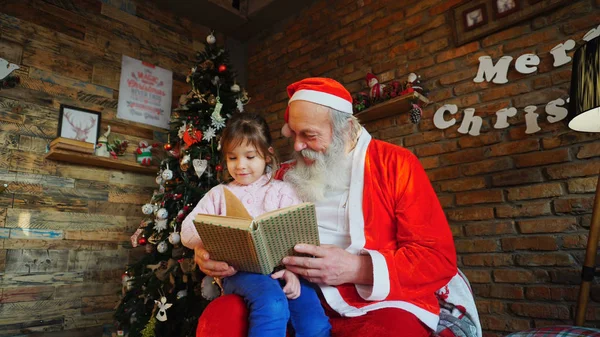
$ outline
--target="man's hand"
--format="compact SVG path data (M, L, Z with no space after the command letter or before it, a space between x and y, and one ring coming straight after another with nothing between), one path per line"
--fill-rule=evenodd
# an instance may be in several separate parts
M317 246L306 244L299 244L294 247L296 252L303 253L314 256L316 258L291 256L285 257L282 262L288 270L301 276L311 282L329 285L338 285L346 283L373 285L373 268L370 256L366 255L354 255L337 246L331 245L325 245Z
M204 274L215 277L225 277L234 275L237 271L226 263L225 262L210 260L209 252L205 250L203 244L199 244L194 250L195 254L194 260Z
M298 276L288 270L284 269L270 275L274 279L283 279L286 283L283 289L284 293L288 299L295 299L299 297L301 292L300 287L300 282Z

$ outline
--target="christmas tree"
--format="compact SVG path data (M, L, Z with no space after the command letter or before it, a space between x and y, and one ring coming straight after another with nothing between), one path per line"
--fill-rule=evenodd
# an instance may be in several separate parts
M115 312L118 334L132 337L143 336L194 336L198 318L209 301L202 296L203 288L201 284L212 285L212 279L205 277L193 263L194 252L181 244L180 230L182 221L206 192L219 183L218 176L223 169L219 152L219 136L227 120L232 114L242 112L243 106L249 99L247 94L235 81L235 73L229 63L228 53L216 43L216 37L211 33L208 37L204 52L198 52L196 62L186 79L191 88L187 95L181 95L178 108L172 112L168 141L164 145L166 156L161 162L156 180L158 187L147 204L142 207L142 211L147 217L131 238L133 246L145 246L145 255L138 261L128 266L123 276L123 286L121 300Z

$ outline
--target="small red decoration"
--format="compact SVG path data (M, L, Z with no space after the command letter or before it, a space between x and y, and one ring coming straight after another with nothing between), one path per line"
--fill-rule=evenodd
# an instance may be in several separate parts
M164 143L164 148L167 152L168 151L172 149L172 145L170 143L166 143L165 145Z
M186 215L187 214L181 213L183 214L179 214L176 219L178 221L176 222L181 222L185 219Z
M190 209L190 206L187 206L187 205L183 207L183 211L184 213L188 213Z
M215 166L216 171L217 171L219 172L223 170L223 167L219 164Z
M173 195L173 200L179 200L181 199L183 195L180 193L176 194Z
M147 238L143 235L138 238L138 243L141 247L142 246L147 244Z
M211 161L211 157L208 155L204 158L209 161L210 159Z
M218 68L218 71L221 73L225 72L227 69L226 65L225 64L221 64Z
M185 143L188 147L202 140L202 133L200 130L194 129L188 129L188 131L184 132L183 137L182 137Z

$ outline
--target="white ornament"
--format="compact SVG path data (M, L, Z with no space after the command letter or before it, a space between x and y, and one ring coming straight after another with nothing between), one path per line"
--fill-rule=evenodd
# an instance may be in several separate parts
M166 241L161 241L157 246L157 251L162 254L163 253L167 252L168 248L168 243L167 245Z
M165 180L171 180L173 177L173 172L169 169L167 169L162 172L162 178Z
M216 42L216 38L213 34L212 32L210 35L208 35L206 39L207 43L212 45L213 44Z
M175 232L173 232L169 237L169 242L174 245L176 245L180 243L181 242L181 238L179 233Z
M221 128L225 127L225 120L217 111L216 107L215 106L215 110L211 116L212 126L217 130L221 129ZM222 106L221 102L216 104L219 105L219 104Z
M187 130L187 123L185 120L180 128L179 127L178 133L178 137L181 138L182 138L184 134Z
M207 127L209 128L205 130L203 136L203 140L208 141L209 141L213 138L214 138L216 133L214 128L212 127Z
M236 93L240 91L241 90L240 86L236 83L235 83L230 87L231 91Z
M239 98L235 100L237 101L236 102L237 108L239 112L243 112L244 110L244 104L243 104L241 99Z
M164 208L160 208L156 213L156 217L159 219L167 219L168 215L168 211Z
M128 275L124 275L122 278L122 283L123 287L125 287L127 291L131 290L133 287L133 282L134 278L133 277Z
M148 215L152 214L154 211L154 206L152 204L148 203L142 206L142 212L143 214Z
M201 176L207 168L208 162L207 160L195 159L192 161L194 169L198 177L202 177Z
M159 301L155 301L158 306L158 312L156 316L156 320L163 322L167 321L167 317L166 310L170 308L173 304L167 303L166 297L162 296L160 300L160 303Z
M214 77L211 81L211 82L213 85L218 86L218 85L220 81L220 80L219 76L214 76Z
M5 78L15 70L21 68L17 65L12 63L10 63L6 60L2 58L0 58L0 80Z
M160 232L167 229L167 220L165 219L156 219L154 223L154 227L153 227L155 231Z
M156 178L155 180L158 185L162 185L164 183L164 179L163 179L161 174L159 174Z
M176 297L178 300L187 296L188 294L186 289L185 289L178 291L176 295Z

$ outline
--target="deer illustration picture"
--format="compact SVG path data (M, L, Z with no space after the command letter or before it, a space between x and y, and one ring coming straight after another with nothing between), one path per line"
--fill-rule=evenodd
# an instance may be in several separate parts
M78 123L76 125L74 122L72 118L72 116L70 112L65 112L64 114L69 125L71 125L71 129L76 133L75 138L76 140L85 141L87 138L90 131L91 130L95 127L96 123L96 119L94 117L90 117L90 125L86 127L84 127Z

